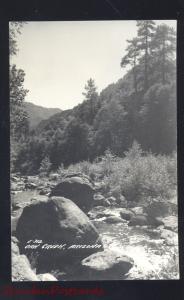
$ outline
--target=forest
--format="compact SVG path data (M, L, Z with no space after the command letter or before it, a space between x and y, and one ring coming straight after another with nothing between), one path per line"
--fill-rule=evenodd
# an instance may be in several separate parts
M137 21L137 36L127 42L126 55L120 59L121 67L127 70L126 75L115 83L111 84L99 93L95 84L95 79L90 78L85 85L83 95L84 101L72 109L63 111L42 122L33 130L29 127L29 119L24 107L25 97L28 92L24 86L24 71L10 64L10 99L11 141L12 145L11 164L12 171L30 175L37 174L43 165L51 171L57 170L61 165L65 167L78 162L86 160L91 162L98 157L103 156L106 150L118 157L123 157L125 152L131 147L135 140L140 145L143 151L150 152L154 154L170 154L176 150L176 36L174 29L165 24L156 26L155 21ZM16 43L16 34L21 32L22 24L14 22L10 34L10 55L16 55L17 48Z
M12 258L12 281L98 280L171 279L179 279L177 180L176 66L176 32L172 27L149 20L138 20L136 24L136 36L127 42L126 50L118 60L124 76L115 83L111 83L99 93L95 78L90 78L85 84L80 104L70 109L59 111L39 121L43 111L43 107L32 105L32 112L30 116L25 99L28 92L25 85L25 72L17 67L11 60L18 53L17 35L21 34L24 23L14 22L10 24L10 102L11 202ZM57 249L44 250L43 244ZM44 114L51 114L47 108ZM66 249L61 250L64 244Z

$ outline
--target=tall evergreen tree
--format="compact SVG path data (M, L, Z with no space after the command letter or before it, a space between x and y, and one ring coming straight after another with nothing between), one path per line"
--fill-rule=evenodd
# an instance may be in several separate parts
M162 83L163 84L164 84L168 83L167 72L168 74L169 70L170 63L173 59L176 48L176 34L174 30L170 27L165 24L162 24L157 27L156 32L152 41L152 46L154 55L155 63L155 69L160 72Z
M149 59L151 47L151 42L155 29L155 22L151 20L145 20L143 21L137 21L138 33L139 45L139 49L144 52L143 53L144 71L144 90L148 90L147 89L149 85L149 77L148 79L149 71Z
M91 78L90 78L85 86L85 92L83 92L84 97L85 95L85 100L89 103L90 107L90 115L88 120L91 124L93 120L95 115L97 103L98 98L97 87L95 85L95 81Z
M131 40L127 40L128 44L129 44L127 48L126 49L127 54L122 58L121 63L121 67L123 68L127 66L127 65L131 65L132 67L133 76L134 84L134 89L136 96L137 94L137 70L137 65L140 52L139 46L139 42L138 38L134 38Z

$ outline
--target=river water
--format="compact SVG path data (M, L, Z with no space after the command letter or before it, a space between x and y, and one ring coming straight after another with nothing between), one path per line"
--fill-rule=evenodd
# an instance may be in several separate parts
M106 223L101 219L92 221L97 228L101 235L105 250L106 248L120 254L127 255L134 259L134 267L130 271L127 278L128 279L178 279L179 274L178 265L178 243L177 239L169 245L166 242L161 236L161 232L159 228L149 228L146 226L134 226L130 227L127 222L112 224Z
M134 266L129 272L127 279L131 280L136 279L179 279L178 254L178 244L177 235L176 233L172 241L168 244L166 240L161 237L161 228L150 228L147 226L128 226L128 222L124 221L119 223L111 224L105 222L105 217L93 219L92 221L98 230L101 236L104 247L104 249L108 249L120 254L127 255L134 259ZM30 199L38 196L38 191L32 191L28 190L13 195L14 201L18 198L18 202L29 202ZM116 216L119 216L119 211L115 208L108 211Z

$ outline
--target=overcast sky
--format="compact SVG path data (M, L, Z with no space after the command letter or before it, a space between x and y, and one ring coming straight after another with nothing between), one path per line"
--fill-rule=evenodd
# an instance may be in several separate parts
M12 62L16 63L17 67L21 68L26 72L24 87L30 91L27 95L26 100L45 107L58 107L62 109L71 108L83 101L84 97L82 94L85 84L90 77L94 79L99 92L109 84L115 82L123 76L125 71L120 68L120 62L122 57L125 53L126 45L126 40L135 37L137 29L135 21L63 21L61 22L29 22L25 24L21 35L17 37L19 51L16 57L13 57ZM157 21L157 23L165 23L176 28L176 21L167 21Z

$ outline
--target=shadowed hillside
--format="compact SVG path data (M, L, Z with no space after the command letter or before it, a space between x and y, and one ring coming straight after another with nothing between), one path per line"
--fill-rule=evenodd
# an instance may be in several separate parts
M30 129L32 129L36 127L41 121L47 119L53 115L62 111L58 108L48 108L40 106L34 104L29 102L25 102L25 108L29 118L29 123Z

